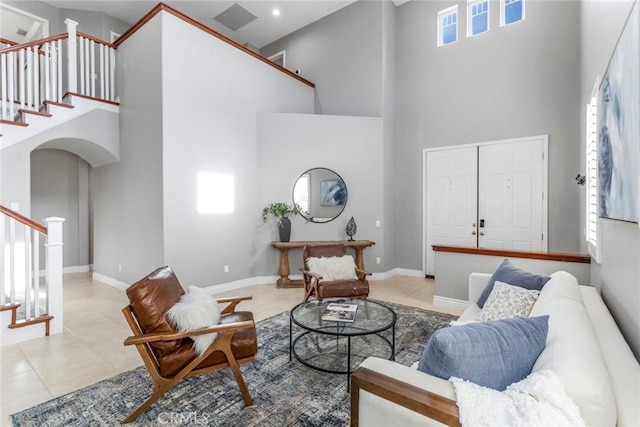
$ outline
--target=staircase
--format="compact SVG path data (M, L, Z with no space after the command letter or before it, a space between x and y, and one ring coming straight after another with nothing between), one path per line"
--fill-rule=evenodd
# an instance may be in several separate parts
M62 262L62 224L65 219L52 217L45 219L46 227L31 220L18 213L15 205L10 209L0 205L0 284L0 347L32 339L62 332L63 309L62 290L63 271ZM41 237L44 242L45 268L43 284L40 272Z
M8 183L17 178L13 174L30 161L30 152L39 147L63 149L77 154L94 167L118 161L119 155L119 104L117 100L115 74L116 47L89 35L76 32L77 22L67 19L65 23L67 27L66 33L23 44L12 44L0 39L0 160L6 152L4 166L17 165L12 172L4 168L1 179ZM29 201L31 192L6 195L0 201L0 347L63 332L63 303L62 218L45 218L46 227L21 214L14 197ZM40 254L44 254L45 268L41 267Z
M77 22L66 19L67 33L23 44L13 45L0 49L0 150L43 133L58 126L84 116L94 110L103 110L118 113L115 76L115 46L86 34L76 32Z

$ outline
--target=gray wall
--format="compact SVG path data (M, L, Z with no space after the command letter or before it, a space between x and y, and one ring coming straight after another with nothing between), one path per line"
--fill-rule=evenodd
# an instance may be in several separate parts
M120 83L120 161L114 164L95 168L93 178L94 268L95 272L125 282L132 283L163 264L163 210L162 187L163 178L162 163L162 85L161 19L157 16L118 48L117 78Z
M381 23L382 9L380 1L359 1L297 31L288 36L262 48L260 53L266 57L286 49L287 68L291 70L301 69L301 75L316 83L315 114L326 114L364 116L380 116L382 112L382 51L381 47L382 39Z
M86 267L90 264L89 251L88 219L89 215L89 189L88 185L89 167L88 163L76 155L62 150L43 149L32 151L31 156L31 218L44 225L43 218L53 216L65 218L63 229L63 267ZM41 268L45 267L45 259L41 256Z
M364 251L365 265L370 272L382 272L381 265L375 265L375 258L383 256L385 250L382 229L375 227L375 220L381 220L384 213L383 195L380 190L383 186L383 174L371 173L383 168L382 123L380 118L297 114L262 114L258 120L258 191L257 198L259 211L268 204L274 202L292 203L292 191L296 181L303 172L314 167L324 167L333 170L343 178L348 190L348 201L342 214L331 222L318 224L307 222L299 216L293 216L291 240L341 240L347 238L345 228L352 215L358 227L355 239L371 240L377 243ZM260 218L256 216L254 244L252 255L255 261L255 275L276 276L278 269L278 252L268 244L279 239L276 225L272 223L263 224ZM302 267L301 250L292 250L290 254L291 275L299 274L298 268ZM361 160L366 155L366 161Z
M579 1L545 1L527 2L526 21L499 29L499 2L491 2L492 17L490 31L474 38L466 38L466 29L461 29L458 43L440 48L436 47L436 17L438 11L455 4L459 4L460 22L466 22L466 2L440 1L411 1L397 9L396 60L396 205L402 208L402 215L398 215L396 238L398 267L421 269L423 249L421 245L422 215L422 149L428 148L546 134L550 134L549 151L549 247L549 251L576 252L579 247L579 189L572 179L581 168L579 130L581 112L579 108Z
M257 114L261 112L288 112L313 113L313 88L289 76L169 14L163 13L162 52L162 90L155 88L162 96L162 124L153 124L162 128L162 157L163 201L164 262L172 266L184 285L208 286L256 276L254 265L256 240L255 229L259 223L261 210L258 170L260 164L267 162L274 174L282 174L284 169L269 163L258 151ZM232 174L235 181L235 204L233 214L201 214L197 212L197 175L199 171ZM229 273L224 274L224 265L229 265Z
M388 271L397 267L395 233L396 235L396 218L402 218L403 209L395 203L396 171L395 140L394 136L395 130L395 99L396 63L395 50L396 36L396 8L392 2L386 0L382 5L382 115L383 137L383 201L384 211L382 223L384 250L382 258L382 271Z
M640 229L637 224L631 224L610 220L603 220L601 230L601 264L592 263L591 272L591 283L601 290L602 296L631 347L636 357L640 357ZM596 76L604 73L631 8L632 1L611 1L607 2L585 1L582 3L581 24L581 106L586 105L590 96ZM584 208L582 203L581 217L584 218ZM583 148L581 157L585 156ZM584 140L584 131L581 139Z

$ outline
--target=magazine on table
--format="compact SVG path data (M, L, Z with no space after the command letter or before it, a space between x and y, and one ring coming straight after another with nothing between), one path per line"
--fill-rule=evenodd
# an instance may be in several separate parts
M334 321L343 322L354 322L358 305L354 304L331 303L327 305L327 306L325 311L322 316L322 320Z

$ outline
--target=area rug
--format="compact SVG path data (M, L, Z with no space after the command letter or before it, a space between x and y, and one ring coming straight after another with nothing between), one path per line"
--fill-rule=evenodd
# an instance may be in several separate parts
M240 367L254 401L254 406L246 408L230 369L184 379L130 425L135 426L222 426L245 427L322 426L348 426L350 405L346 376L320 372L303 365L295 359L289 362L289 312L285 312L257 323L259 348L256 360ZM14 426L115 426L148 398L152 390L152 381L144 367L139 367L10 416ZM425 344L432 333L456 318L450 315L391 303L383 302L397 313L396 336L396 361L408 366L420 358Z

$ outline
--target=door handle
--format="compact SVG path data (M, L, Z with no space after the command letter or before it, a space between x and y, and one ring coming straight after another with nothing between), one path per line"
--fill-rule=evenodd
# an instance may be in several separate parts
M481 231L480 234L482 236L486 235L485 234L485 233Z
M473 231L472 232L472 233L470 234L475 235L477 234L475 230Z

